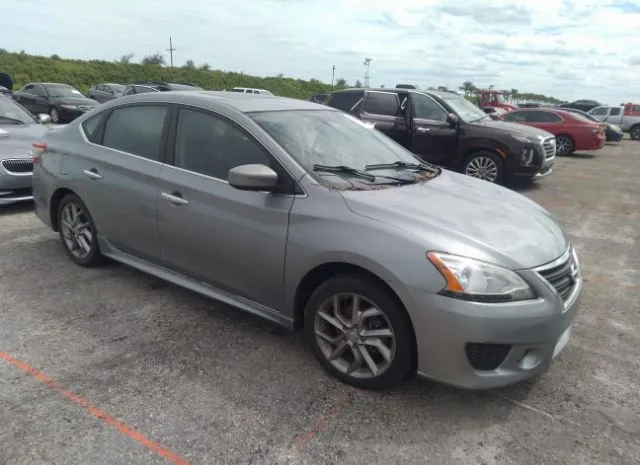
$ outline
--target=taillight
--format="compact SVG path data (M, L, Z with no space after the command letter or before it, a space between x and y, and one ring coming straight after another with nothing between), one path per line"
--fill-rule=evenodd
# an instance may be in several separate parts
M40 157L47 149L47 145L45 143L41 142L37 142L32 144L31 157L32 155L33 164L36 165L39 163Z

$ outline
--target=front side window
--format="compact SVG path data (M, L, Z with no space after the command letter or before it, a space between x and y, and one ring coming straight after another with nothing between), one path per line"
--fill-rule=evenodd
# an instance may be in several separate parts
M368 113L377 115L396 116L400 116L400 107L397 95L395 93L379 92L369 92L365 98L363 110Z
M416 93L412 93L411 95L415 113L415 117L435 121L446 121L447 115L443 108L436 103L433 99L425 95Z
M125 152L147 158L156 161L160 161L161 155L161 140L167 112L167 107L158 105L148 105L146 106L134 106L115 109L110 115L105 127L102 145Z
M46 89L50 97L56 98L73 97L83 97L83 94L79 90L67 85L63 85L55 84L53 85L45 85Z
M229 170L238 166L249 164L262 164L273 167L270 156L251 138L232 123L222 118L203 112L185 109L181 109L179 113L175 143L175 166L191 171L219 179L227 179Z
M620 108L618 107L613 107L610 112L610 116L616 116L620 114Z

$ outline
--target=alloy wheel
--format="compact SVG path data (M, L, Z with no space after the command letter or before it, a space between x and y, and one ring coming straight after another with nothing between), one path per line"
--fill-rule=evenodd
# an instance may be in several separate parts
M383 311L372 302L359 294L349 293L335 294L322 304L316 314L314 324L315 336L322 354L332 366L342 373L355 378L366 379L379 376L385 372L394 361L396 349L396 337L392 326Z
M571 146L572 144L570 139L566 136L559 136L557 137L556 138L556 153L559 155L563 155L568 154L571 150Z
M640 126L638 126L633 128L630 135L632 140L640 140Z
M82 260L90 254L92 249L94 237L89 217L80 206L73 202L69 202L64 207L61 216L61 230L65 245L69 252L77 259Z
M485 156L478 156L469 161L465 169L465 174L477 178L491 182L495 182L498 178L499 168L496 162L492 158Z

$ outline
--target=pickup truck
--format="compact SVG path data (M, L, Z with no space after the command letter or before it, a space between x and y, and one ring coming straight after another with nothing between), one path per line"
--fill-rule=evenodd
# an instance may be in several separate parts
M491 182L503 184L515 179L528 180L550 173L556 154L555 139L552 134L536 128L494 120L462 96L450 92L420 91L409 89L348 89L332 92L326 104L350 114L370 124L424 160Z
M629 103L619 106L599 106L587 112L600 121L619 126L624 132L628 132L632 140L640 140L640 104Z

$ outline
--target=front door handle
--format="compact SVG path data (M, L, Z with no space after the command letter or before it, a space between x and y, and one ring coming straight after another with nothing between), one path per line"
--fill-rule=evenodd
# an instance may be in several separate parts
M417 127L417 132L422 133L427 133L431 131L431 129L427 127Z
M95 168L90 169L92 170L83 170L83 173L87 176L92 179L102 179L102 175L99 174Z
M179 192L175 191L171 193L162 192L161 195L162 197L170 202L175 205L185 205L189 204L189 201L183 198L182 194Z

